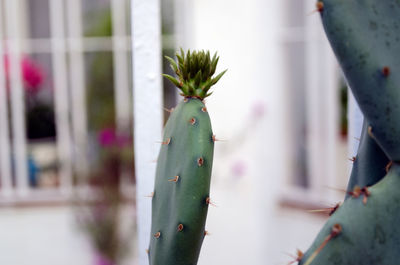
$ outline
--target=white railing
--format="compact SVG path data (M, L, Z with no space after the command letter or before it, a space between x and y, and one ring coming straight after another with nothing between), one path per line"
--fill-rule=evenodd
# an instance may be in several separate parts
M2 194L6 195L10 194L12 185L11 180L11 161L10 142L8 137L9 133L8 112L7 102L6 95L7 94L6 87L6 79L4 74L0 74L0 170L1 190ZM4 49L3 42L0 41L0 58L4 58ZM4 35L2 21L0 18L0 40L2 40ZM0 73L4 73L5 71L3 63L0 63ZM0 14L4 13L0 4Z
M12 128L14 161L15 165L16 185L16 190L20 196L26 193L28 188L28 182L27 165L26 161L27 153L25 133L26 130L24 116L25 111L23 87L21 77L21 70L20 66L21 56L20 30L21 28L19 16L19 1L9 0L5 0L5 8L4 12L6 20L6 35L9 41L6 45L9 57L9 72L10 84ZM4 86L3 89L7 89Z

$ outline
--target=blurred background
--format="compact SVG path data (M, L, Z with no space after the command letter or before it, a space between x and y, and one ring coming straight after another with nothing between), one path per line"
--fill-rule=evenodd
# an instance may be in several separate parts
M136 195L152 191L136 191L134 139L134 99L132 89L135 77L132 73L131 0L0 0L0 104L0 264L11 265L101 265L138 264L138 250L136 220ZM297 249L305 251L327 218L326 212L313 212L309 210L332 207L343 198L353 154L348 152L348 140L358 136L347 133L347 90L322 29L314 0L265 1L261 0L160 0L162 54L173 57L178 48L207 49L220 55L219 71L228 68L228 72L215 87L213 96L206 100L214 131L218 139L215 151L211 197L216 206L210 209L206 228L210 233L203 245L199 265L212 264L286 264L295 259ZM163 107L173 108L180 99L176 88L163 79ZM162 60L163 72L172 74L166 60ZM170 113L164 111L164 121Z

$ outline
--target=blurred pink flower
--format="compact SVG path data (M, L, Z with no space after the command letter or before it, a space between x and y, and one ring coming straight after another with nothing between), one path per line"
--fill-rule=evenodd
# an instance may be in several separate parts
M28 93L35 94L40 90L40 85L42 84L43 80L43 72L39 65L34 61L30 58L26 56L25 55L22 59L21 64L23 79L25 87Z
M247 169L247 165L244 161L240 160L238 161L236 161L232 166L232 171L235 177L241 177L246 174Z
M29 95L33 95L37 94L40 90L44 79L44 72L38 63L37 64L34 60L27 56L22 56L21 63L21 70L22 78L25 90ZM4 62L5 72L7 80L9 80L10 64L8 55L4 55Z
M101 146L104 147L113 147L111 146L124 147L129 146L132 142L132 138L128 135L117 135L115 128L111 127L101 129L98 136L98 140Z
M114 128L104 128L99 132L98 139L99 142L102 147L109 147L115 145L117 141L117 138L116 133Z
M254 118L262 118L265 114L266 110L265 108L265 104L262 102L255 102L252 107L252 113Z

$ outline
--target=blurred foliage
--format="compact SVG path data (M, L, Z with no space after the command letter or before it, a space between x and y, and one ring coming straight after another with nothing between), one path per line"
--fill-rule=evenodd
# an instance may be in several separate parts
M96 138L92 140L93 157L89 181L90 185L96 192L95 200L89 204L85 203L79 209L77 217L80 225L89 237L93 247L101 257L109 262L108 264L118 264L125 256L131 247L129 243L133 237L134 228L122 234L120 215L124 199L120 191L121 176L129 174L130 180L134 180L134 167L132 129L130 125L126 131L121 132L116 130L113 59L113 52L95 52L86 55L87 79L87 102L88 124L90 135ZM89 37L100 36L112 36L112 21L110 9L105 9L96 14L97 21L84 35ZM132 224L134 219L132 216Z
M113 56L112 52L97 52L87 59L89 59L89 66L87 91L88 107L88 113L89 129L97 131L105 127L115 127L115 113L114 90ZM100 20L94 27L85 34L88 36L112 36L112 22L111 13L109 9L100 12L103 14Z

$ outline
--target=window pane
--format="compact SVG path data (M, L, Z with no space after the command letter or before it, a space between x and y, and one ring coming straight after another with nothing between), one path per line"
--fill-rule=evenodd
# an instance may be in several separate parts
M28 26L29 34L30 38L50 38L50 32L49 9L49 4L48 0L31 0L27 2L27 8L29 11L28 18Z
M112 36L112 25L110 5L110 0L82 0L82 15L83 31L85 36L95 37L104 36Z

